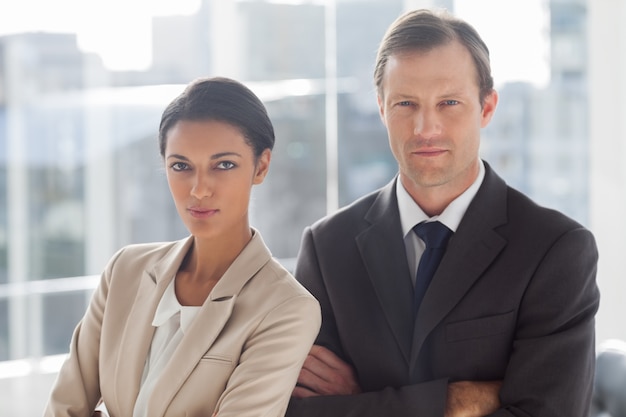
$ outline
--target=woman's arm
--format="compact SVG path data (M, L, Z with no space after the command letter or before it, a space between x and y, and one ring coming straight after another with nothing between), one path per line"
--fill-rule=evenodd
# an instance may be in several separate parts
M99 379L99 351L102 322L110 284L112 267L120 252L110 262L102 274L100 281L93 295L85 314L75 329L71 340L69 353L61 368L54 384L44 412L44 417L81 416L90 417L101 399Z
M239 363L230 377L225 390L219 399L214 416L225 417L279 417L283 416L302 365L318 332L321 322L319 306L316 300L309 296L299 296L290 298L269 312L245 344Z

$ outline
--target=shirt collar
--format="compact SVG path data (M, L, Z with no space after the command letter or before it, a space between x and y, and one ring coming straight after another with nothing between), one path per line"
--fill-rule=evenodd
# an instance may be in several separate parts
M405 238L415 225L424 221L433 221L437 220L443 223L451 230L455 233L466 211L481 185L485 175L485 170L484 163L480 159L479 168L479 172L475 181L460 195L448 205L440 215L429 217L416 203L402 184L399 177L396 179L396 192L399 211L403 234Z
M158 305L153 319L152 326L156 327L160 327L177 314L180 316L180 327L184 334L200 307L198 306L183 306L179 303L175 294L175 287L174 285L175 279L172 279L168 285Z

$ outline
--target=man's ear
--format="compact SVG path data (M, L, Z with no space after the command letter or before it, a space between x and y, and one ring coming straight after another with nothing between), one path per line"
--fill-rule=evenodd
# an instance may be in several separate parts
M496 90L492 88L491 92L484 98L482 107L481 124L481 129L487 126L495 112L497 106L498 100L498 94Z
M377 100L379 111L379 115L384 125L386 126L385 116L384 109L384 98L379 94L377 94Z

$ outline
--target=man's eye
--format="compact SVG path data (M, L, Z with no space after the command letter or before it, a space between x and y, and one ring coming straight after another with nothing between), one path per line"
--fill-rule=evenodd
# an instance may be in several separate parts
M183 171L189 169L189 167L187 163L181 162L174 162L170 167L175 171Z
M237 166L232 162L230 161L222 161L218 163L217 168L223 170L229 170Z
M400 106L410 106L412 103L409 101L402 101L397 104Z
M442 103L449 106L453 106L458 104L459 102L456 100L446 100Z

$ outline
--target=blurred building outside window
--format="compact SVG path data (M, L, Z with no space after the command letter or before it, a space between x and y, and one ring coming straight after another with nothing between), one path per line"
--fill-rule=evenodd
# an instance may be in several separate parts
M492 123L483 131L482 156L511 184L544 205L559 209L598 233L602 262L598 277L609 307L599 317L598 340L626 337L610 318L619 310L611 296L620 285L611 271L624 263L610 244L615 228L626 230L619 208L626 209L626 175L621 167L610 174L595 151L596 131L605 132L606 124L590 107L600 99L589 83L604 82L604 65L595 62L588 42L599 43L607 36L597 22L607 16L606 7L583 0L541 0L505 2L494 0L338 0L330 1L189 0L178 2L110 1L91 6L75 1L75 23L54 23L55 10L67 8L71 0L41 1L19 2L28 12L20 16L45 15L45 23L31 18L23 28L17 28L18 6L0 5L0 10L0 77L0 385L11 380L11 388L0 392L0 414L27 415L40 412L45 397L31 406L40 408L24 412L25 403L5 410L6 405L38 384L38 396L46 396L53 376L14 382L30 375L53 375L67 350L72 331L83 313L103 267L114 251L129 243L180 239L187 234L171 202L157 146L157 133L161 110L192 78L222 74L245 82L263 99L275 124L277 140L268 180L254 191L251 218L275 256L291 267L297 253L303 228L324 215L389 182L397 171L377 109L372 77L376 49L385 29L404 9L420 7L446 7L475 25L489 46L500 103ZM604 142L615 166L626 160L624 125L611 142ZM611 227L601 224L605 195L617 198ZM624 120L625 107L602 101L616 120ZM121 36L126 48L102 45L103 38ZM626 77L617 70L616 88L626 89ZM615 53L626 58L626 44L620 43ZM626 19L626 0L619 0L621 16Z

